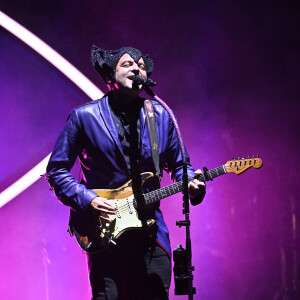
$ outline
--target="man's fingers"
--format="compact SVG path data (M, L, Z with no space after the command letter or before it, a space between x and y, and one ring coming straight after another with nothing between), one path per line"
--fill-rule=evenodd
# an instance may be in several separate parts
M98 209L102 209L104 211L114 212L115 211L115 207L108 205L104 203L96 203L98 204L94 205L93 206Z
M97 207L99 208L95 208L102 212L103 213L107 214L112 215L116 214L116 212L111 210L106 209L102 207Z
M196 190L200 188L193 182L190 182L189 187L190 188L193 190Z
M205 183L200 181L196 179L192 181L194 182L192 183L194 183L199 186L200 185L205 186Z
M194 173L197 175L201 175L199 174L204 173L199 169L197 169Z
M197 190L201 187L199 186L204 187L206 186L205 183L200 181L196 179L194 179L191 183L190 181L189 187L194 190Z
M101 213L115 214L116 208L115 210L115 205L108 200L104 198L98 197L97 197L93 199L91 203L91 206L98 211L103 212Z
M104 213L111 214L115 214L116 212L116 211L115 207L113 207L105 205L98 205L97 204L96 209L99 210Z
M102 206L106 208L111 211L115 211L115 205L109 201L105 200L104 199Z
M104 214L100 214L100 219L105 221L111 223L112 221L107 214L103 215Z

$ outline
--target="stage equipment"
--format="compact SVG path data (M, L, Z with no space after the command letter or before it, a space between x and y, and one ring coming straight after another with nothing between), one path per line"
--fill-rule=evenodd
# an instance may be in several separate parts
M174 273L175 279L175 295L188 295L188 299L193 299L193 295L196 293L196 289L193 286L193 275L192 273L194 269L192 265L192 255L191 246L190 229L189 206L188 183L187 166L187 162L185 149L183 141L179 127L174 115L168 105L161 99L146 85L144 85L144 89L148 95L149 95L163 106L166 110L170 116L174 125L178 138L182 156L183 166L183 206L184 208L183 213L185 216L185 221L179 221L180 226L185 226L186 230L186 249L184 249L180 246L174 254L174 258L178 258L178 262L180 262L179 268L175 261ZM177 272L177 270L181 270L184 272Z

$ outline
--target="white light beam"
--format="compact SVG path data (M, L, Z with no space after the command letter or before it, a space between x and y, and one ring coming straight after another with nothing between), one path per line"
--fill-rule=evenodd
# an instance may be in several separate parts
M104 94L101 90L97 88L94 84L77 69L53 49L40 39L14 20L6 15L0 10L0 25L17 37L51 63L83 91L89 97L93 100L101 98ZM51 152L39 163L10 186L0 193L0 208L17 196L40 178L40 175L45 173L47 163L51 154Z

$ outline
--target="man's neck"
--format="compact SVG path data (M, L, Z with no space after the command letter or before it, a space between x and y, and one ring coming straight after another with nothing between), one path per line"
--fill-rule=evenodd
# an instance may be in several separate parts
M119 90L115 89L117 90L111 90L109 93L109 95L112 102L113 100L114 105L118 106L121 110L125 109L133 103L138 100L141 99L138 94L140 93L133 93L132 90Z

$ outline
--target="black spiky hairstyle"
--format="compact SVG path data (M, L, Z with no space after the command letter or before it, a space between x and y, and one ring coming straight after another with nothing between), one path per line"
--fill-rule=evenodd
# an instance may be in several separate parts
M126 53L130 55L136 62L142 57L144 61L147 73L147 77L149 77L153 71L154 65L152 60L148 54L144 55L138 49L130 47L123 47L119 49L115 50L105 50L97 47L93 44L91 52L91 59L94 66L107 84L110 80L114 81L114 78L117 64L121 57Z

